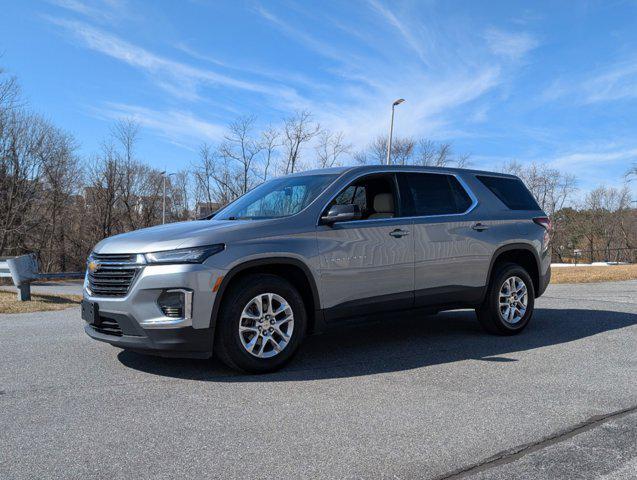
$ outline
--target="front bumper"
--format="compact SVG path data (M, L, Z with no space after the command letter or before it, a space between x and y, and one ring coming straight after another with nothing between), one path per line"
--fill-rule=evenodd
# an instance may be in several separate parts
M208 358L212 356L212 328L200 329L195 329L191 327L186 327L170 329L143 329L133 317L125 314L100 313L100 318L116 322L122 332L121 336L104 333L92 324L85 324L85 332L93 339L107 343L120 348L146 354L152 354L167 357Z
M153 353L165 356L172 356L206 358L211 356L213 331L214 326L211 317L216 294L213 287L218 278L226 272L211 268L205 264L149 265L143 267L135 277L126 295L122 297L100 297L91 295L85 280L84 300L98 304L100 320L104 319L111 324L116 321L116 327L122 332L105 329L89 324L85 326L86 333L96 340L106 342L118 347L145 353ZM185 289L192 292L192 302L190 318L177 319L164 316L157 302L162 292L171 289Z

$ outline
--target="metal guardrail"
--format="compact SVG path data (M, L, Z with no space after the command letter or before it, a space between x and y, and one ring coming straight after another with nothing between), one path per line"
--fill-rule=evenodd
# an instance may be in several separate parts
M84 277L84 272L39 273L38 261L35 254L29 254L13 257L0 257L0 277L11 278L18 291L18 301L27 301L31 300L31 282L39 280L70 279Z
M580 263L605 262L614 262L637 263L637 248L631 247L609 248L584 249L564 248L558 248L553 249L553 261L558 261L558 259L562 262L575 264Z

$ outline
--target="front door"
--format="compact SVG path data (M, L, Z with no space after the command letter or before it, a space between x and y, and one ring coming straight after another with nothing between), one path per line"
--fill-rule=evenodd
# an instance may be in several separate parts
M320 225L317 230L317 236L321 265L321 299L327 320L343 317L347 317L403 308L413 307L414 271L414 238L411 221L401 218L396 193L396 182L393 174L375 174L358 179L339 194L328 207L335 203L357 203L361 209L362 220L335 223L331 226Z

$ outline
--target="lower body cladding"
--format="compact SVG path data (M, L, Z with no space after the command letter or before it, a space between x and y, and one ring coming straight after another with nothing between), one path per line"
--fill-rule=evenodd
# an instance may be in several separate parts
M85 281L85 290L82 305L82 317L87 323L84 331L95 340L106 342L117 347L137 352L172 357L209 358L212 354L213 326L210 321L216 295L214 291L215 281L225 273L208 268L204 265L185 265L156 265L142 267L135 277L126 295L122 297L92 296L89 283Z

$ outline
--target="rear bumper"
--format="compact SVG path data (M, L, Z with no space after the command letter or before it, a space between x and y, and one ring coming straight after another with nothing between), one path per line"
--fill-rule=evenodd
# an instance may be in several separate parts
M85 332L93 339L107 343L120 348L146 354L150 354L167 357L202 358L210 358L212 354L212 328L196 329L189 327L166 329L142 329L137 321L129 315L123 314L105 313L100 315L101 318L116 321L121 331L121 335L116 335L99 331L99 327L86 323Z
M540 275L538 292L536 294L536 298L541 296L546 290L550 282L551 276L550 256L549 259L549 264L546 269L544 273Z

